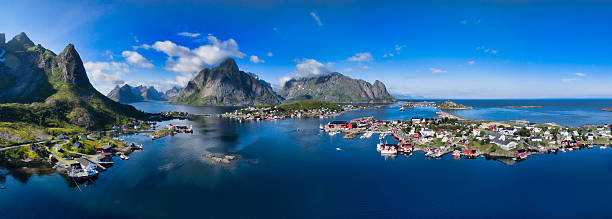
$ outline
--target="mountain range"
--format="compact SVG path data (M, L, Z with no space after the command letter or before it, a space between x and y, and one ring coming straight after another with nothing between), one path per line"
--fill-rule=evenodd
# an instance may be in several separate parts
M165 94L158 91L152 86L145 86L141 85L136 87L133 87L127 84L120 86L118 85L112 90L107 94L107 97L118 102L123 103L127 103L149 101L166 101Z
M101 94L93 87L88 78L80 56L72 44L67 45L63 51L58 55L40 45L36 45L29 39L25 33L21 33L5 44L4 33L0 37L0 49L7 51L4 55L5 60L0 63L0 90L0 122L21 122L32 123L46 127L59 127L74 126L87 129L106 128L119 123L146 116L144 112L138 110L131 106L118 103Z
M384 84L378 80L371 84L363 80L353 79L336 72L316 77L293 79L287 82L278 94L273 90L271 84L261 79L256 74L240 71L234 59L228 58L217 67L203 69L195 78L191 80L188 84L171 102L180 104L203 105L276 105L283 101L289 102L307 99L324 100L340 103L386 103L395 102L394 98L388 93Z

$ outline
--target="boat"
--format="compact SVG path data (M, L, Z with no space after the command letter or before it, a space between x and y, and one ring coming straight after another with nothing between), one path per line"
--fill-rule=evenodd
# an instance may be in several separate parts
M386 146L379 152L383 155L395 155L397 154L397 150L396 147L392 146Z
M320 124L319 127L320 130L324 130L324 126L323 128L322 124Z
M387 135L386 133L383 133L379 135L379 139L381 140L385 138Z
M383 150L383 146L382 142L379 142L377 145L377 151L379 151Z
M68 170L68 177L78 182L87 181L85 180L93 179L97 178L99 173L93 166L89 166L85 167L80 163L73 163Z
M574 149L570 147L571 148L566 149L569 151L573 151Z
M452 156L457 158L461 156L461 151L458 150L454 150Z
M336 148L337 151L343 150L340 148Z
M566 152L565 148L560 148L559 151L564 152Z
M405 109L406 108L402 107L398 110L401 111L405 111Z
M374 132L369 131L367 132L360 137L361 139L368 138L372 137L373 133Z
M327 133L331 136L334 136L339 133L334 131L332 132Z
M607 148L606 145L601 145L600 148L601 149L603 150Z
M129 157L122 153L121 155L120 153L120 158L123 160L129 160Z
M425 153L426 158L427 157L430 157L436 153L432 151L429 151Z

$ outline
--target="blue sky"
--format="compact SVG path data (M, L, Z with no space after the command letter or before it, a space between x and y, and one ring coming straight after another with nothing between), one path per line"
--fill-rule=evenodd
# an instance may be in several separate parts
M90 79L96 88L105 94L120 83L153 85L163 90L175 85L185 84L199 69L216 64L225 57L235 57L241 70L255 73L277 86L292 77L306 77L335 71L371 82L381 80L392 94L415 97L436 98L612 98L612 2L601 1L439 1L394 2L390 1L293 1L289 3L277 0L255 1L218 0L205 2L181 1L170 3L166 1L5 1L0 9L0 32L6 33L8 39L21 32L26 32L32 40L58 53L69 43L74 43L86 65Z

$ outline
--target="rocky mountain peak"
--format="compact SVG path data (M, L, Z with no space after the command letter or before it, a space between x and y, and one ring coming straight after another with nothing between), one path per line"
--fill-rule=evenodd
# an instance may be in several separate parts
M313 77L293 79L285 83L279 94L289 101L294 101L306 99L325 100L333 102L356 103L382 103L395 101L388 93L384 84L377 80L373 85L363 80L358 79L354 79L337 72Z
M93 88L89 81L82 61L80 57L73 44L70 44L59 54L57 63L60 71L60 77L63 82L80 87Z
M226 58L219 66L219 68L227 70L231 72L235 72L239 71L239 69L234 59L232 58Z
M22 51L30 47L34 46L34 44L28 37L28 36L23 32L16 36L7 43L7 47L9 50L16 51Z

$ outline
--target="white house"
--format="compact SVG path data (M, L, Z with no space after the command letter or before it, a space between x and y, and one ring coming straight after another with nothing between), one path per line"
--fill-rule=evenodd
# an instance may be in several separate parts
M508 141L494 140L496 141L492 141L501 148L507 151L516 148L517 144L517 143L512 141Z
M421 135L426 136L432 136L436 133L433 130L429 129L425 128L427 129L424 129L420 131Z

